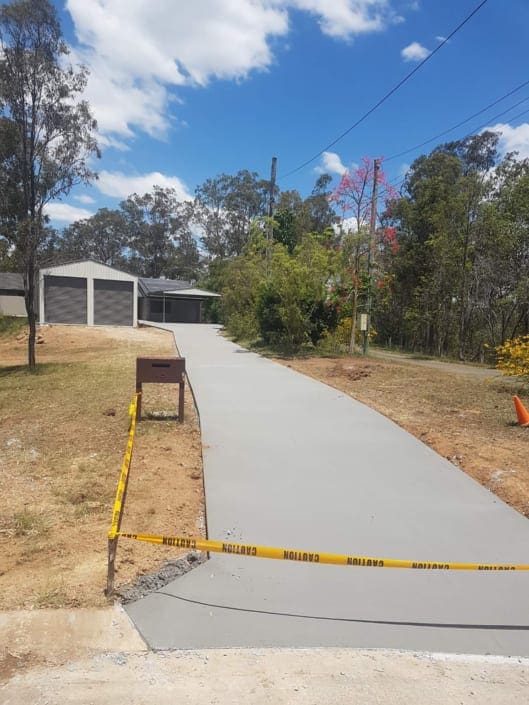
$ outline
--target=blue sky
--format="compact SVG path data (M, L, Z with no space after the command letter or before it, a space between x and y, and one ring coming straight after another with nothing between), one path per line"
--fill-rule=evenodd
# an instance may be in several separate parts
M61 227L102 207L116 207L129 193L149 191L154 184L175 187L183 199L193 194L195 187L209 177L246 168L268 177L272 156L277 156L280 189L297 188L304 196L310 192L322 168L338 179L340 170L359 162L362 156L390 156L431 137L482 108L529 78L527 52L528 0L492 0L395 95L361 125L331 149L331 153L287 178L280 177L328 145L408 72L478 4L478 0L198 0L54 0L73 61L86 63L92 71L86 95L98 120L103 157L94 165L101 177L91 188L78 188L48 210L55 226ZM517 150L529 157L529 114L512 119L529 106L529 86L444 139L456 139L486 123L503 131L502 151ZM387 163L388 178L396 178L425 148ZM528 101L496 120L494 116L526 97Z

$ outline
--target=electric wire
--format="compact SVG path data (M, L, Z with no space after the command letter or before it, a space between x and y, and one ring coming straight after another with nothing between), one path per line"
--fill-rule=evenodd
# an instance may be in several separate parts
M438 139L469 122L520 90L529 84L529 79L510 91L467 118L447 129L424 141L410 148L392 155L384 159L385 163L405 155L430 143ZM510 108L511 109L528 99L526 98L521 101Z
M316 154L295 168L277 177L281 179L296 173L311 163L328 150L340 141L354 129L362 123L406 83L442 48L475 16L489 0L482 0L438 45L433 51L421 61L402 79L389 91L346 130Z
M484 123L459 139L464 140L478 133L488 125L528 100L529 100L529 95L500 113L498 113L490 118ZM406 179L406 175L400 176L388 181L388 183L396 188L402 184ZM529 107L508 119L512 122L519 119L529 113ZM386 188L382 188L381 195L386 192ZM445 134L451 130L449 130L441 134ZM427 142L437 139L433 138ZM389 160L384 160L384 162L389 161Z

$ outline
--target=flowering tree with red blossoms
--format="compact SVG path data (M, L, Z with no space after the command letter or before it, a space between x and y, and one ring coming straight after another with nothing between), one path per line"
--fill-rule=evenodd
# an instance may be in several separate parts
M356 323L361 289L371 286L371 282L367 281L367 261L370 248L373 262L375 253L380 246L389 246L394 253L397 247L396 231L392 227L381 231L377 229L377 236L375 242L371 242L369 229L372 205L372 194L374 183L374 159L362 157L360 166L343 174L339 184L329 198L341 212L341 224L342 248L347 260L342 287L344 297L350 302L351 318L351 335L349 352L354 354L356 347ZM399 197L396 189L389 183L383 169L377 171L377 185L381 200L385 203Z

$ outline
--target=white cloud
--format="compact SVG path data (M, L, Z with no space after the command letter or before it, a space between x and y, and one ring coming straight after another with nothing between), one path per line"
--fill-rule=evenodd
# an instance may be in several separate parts
M198 0L177 3L173 0L66 0L66 6L71 15L79 44L72 51L72 61L86 63L91 71L86 95L94 110L102 134L101 145L125 149L126 143L139 130L160 138L165 136L171 124L169 112L170 91L183 86L205 86L212 80L241 80L256 70L267 70L274 62L272 42L289 34L289 11L294 9L311 13L319 22L322 32L335 38L348 39L360 34L380 31L401 20L391 8L391 0L251 0Z
M353 163L348 167L343 164L339 155L333 152L323 152L321 159L321 165L314 169L315 172L321 174L327 173L332 174L342 175L349 170L354 170L358 168L358 164Z
M269 39L287 34L288 28L287 11L272 0L200 0L175 4L174 0L67 0L67 7L72 17L80 46L75 50L73 58L85 62L91 70L87 94L103 134L112 133L122 137L131 137L135 128L162 137L170 125L167 115L168 87L188 85L205 85L212 79L238 79L246 77L252 69L266 69L273 60Z
M121 172L100 171L99 178L94 184L99 191L105 195L117 198L125 198L134 193L142 195L151 191L156 186L175 189L177 196L180 200L191 200L193 197L190 193L185 185L178 177L165 175L159 172L153 172L143 175L129 176Z
M333 229L336 234L343 234L341 233L350 234L358 232L358 225L357 221L355 217L351 217L345 218L338 223L333 224Z
M383 31L390 23L402 20L392 11L389 0L291 0L280 4L291 5L298 9L307 11L317 16L323 33L336 38L349 39L354 36L364 33Z
M338 154L331 152L324 152L322 156L322 171L334 174L343 175L347 171L347 167L342 163L340 158Z
M509 152L515 151L519 153L520 158L529 158L529 123L523 123L516 127L506 124L499 123L493 126L485 128L485 130L501 133L500 141L498 146L500 153L505 154Z
M86 204L91 204L95 203L95 199L90 196L86 195L77 195L79 196L74 196L74 200Z
M431 53L430 50L423 46L417 42L413 42L401 50L401 55L405 62L420 61L424 59Z
M91 217L94 214L86 209L59 202L51 202L46 206L45 211L46 215L53 221L68 223Z

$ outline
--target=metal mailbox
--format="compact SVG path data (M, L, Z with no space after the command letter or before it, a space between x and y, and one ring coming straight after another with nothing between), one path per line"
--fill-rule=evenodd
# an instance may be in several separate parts
M136 392L141 394L138 399L137 414L137 420L141 422L141 396L143 383L173 383L179 385L179 392L178 415L180 423L184 421L184 400L185 378L185 358L137 358L136 365Z

